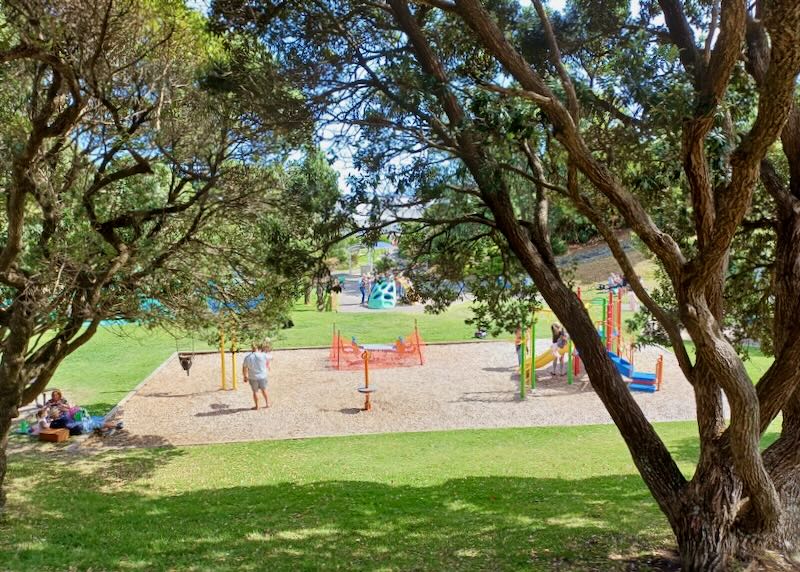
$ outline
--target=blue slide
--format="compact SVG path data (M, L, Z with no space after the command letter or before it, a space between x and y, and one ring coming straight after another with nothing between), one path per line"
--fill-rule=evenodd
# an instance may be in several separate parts
M631 363L625 359L611 351L606 352L614 363L617 369L622 376L630 379L629 389L633 391L640 391L653 393L657 390L656 381L656 373L650 373L635 371Z

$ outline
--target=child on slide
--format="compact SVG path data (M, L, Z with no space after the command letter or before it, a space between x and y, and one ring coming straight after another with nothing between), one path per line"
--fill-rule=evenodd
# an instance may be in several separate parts
M568 336L566 331L558 322L551 325L552 342L551 349L553 356L553 362L552 375L566 375L566 367L565 356L562 352L568 341ZM560 363L560 368L558 367Z

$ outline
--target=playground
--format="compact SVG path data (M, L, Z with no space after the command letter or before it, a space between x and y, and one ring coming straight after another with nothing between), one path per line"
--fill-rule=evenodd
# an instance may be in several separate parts
M230 354L226 356L228 374L226 391L220 389L220 358L218 354L197 355L188 378L174 354L122 405L127 430L106 444L175 445L343 435L477 428L525 427L608 423L612 421L584 376L578 376L570 385L564 376L551 376L548 369L539 370L536 390L524 400L519 399L519 374L515 372L515 348L509 341L431 345L425 348L425 365L370 370L370 386L376 389L372 397L372 411L363 411L364 399L357 391L363 384L363 370L337 370L330 366L328 350L275 350L269 388L272 407L252 412L250 390L239 381L237 390L230 389ZM688 383L684 380L671 353L664 356L664 385L659 393L634 395L651 421L690 420L694 414L694 403ZM636 356L642 367L652 369L662 351L646 349ZM544 351L548 342L539 340L536 351Z

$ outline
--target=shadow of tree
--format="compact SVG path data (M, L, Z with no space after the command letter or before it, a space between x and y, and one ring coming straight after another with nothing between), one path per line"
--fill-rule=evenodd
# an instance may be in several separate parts
M574 480L489 476L452 479L428 487L355 480L334 480L305 483L279 482L266 485L217 488L210 482L204 489L181 492L148 488L147 477L182 451L162 448L99 455L76 464L35 455L16 457L9 518L0 524L0 556L5 570L76 569L267 570L330 569L517 570L664 570L657 559L639 557L671 543L669 530L639 478L626 474ZM47 473L53 462L59 467Z
M199 412L194 415L197 417L205 417L226 415L239 413L251 410L253 407L240 407L236 408L213 408L209 411L203 412Z

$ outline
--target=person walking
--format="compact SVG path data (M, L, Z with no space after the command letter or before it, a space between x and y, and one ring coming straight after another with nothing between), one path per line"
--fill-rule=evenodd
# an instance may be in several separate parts
M362 275L359 284L359 289L361 296L361 300L360 304L364 306L365 302L367 293L367 280L366 276Z
M253 410L257 410L259 406L258 401L258 392L260 391L264 398L266 409L270 406L267 390L269 363L271 360L271 355L269 352L270 344L267 340L257 344L253 343L251 352L246 355L243 362L243 368L242 372L244 381L249 384L252 390L254 405Z

